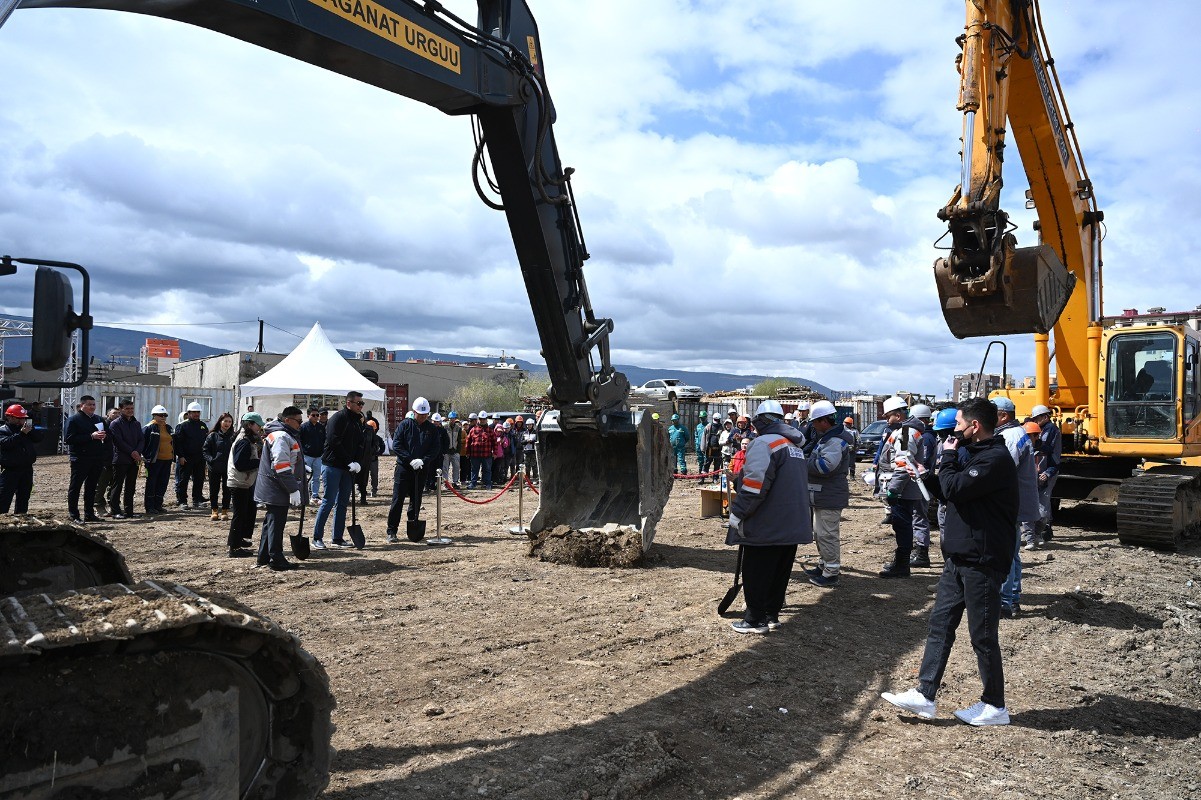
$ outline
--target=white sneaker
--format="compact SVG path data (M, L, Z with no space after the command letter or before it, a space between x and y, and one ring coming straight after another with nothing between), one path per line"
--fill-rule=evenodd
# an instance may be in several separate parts
M964 723L975 726L1002 725L1009 725L1010 719L1006 708L998 708L981 701L965 709L955 711L954 715Z
M933 719L936 715L936 702L927 699L918 689L914 688L902 693L882 692L881 697L890 703L898 707L911 712L921 718L926 719Z

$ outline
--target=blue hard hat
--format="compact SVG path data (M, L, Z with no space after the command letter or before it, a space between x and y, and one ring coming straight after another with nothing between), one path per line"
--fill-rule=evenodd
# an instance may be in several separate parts
M678 421L680 418L678 414L673 414L671 418L672 421Z
M947 408L939 411L935 417L933 427L935 431L953 430L955 428L957 411L955 408Z
M451 411L448 415L449 420L450 419L457 419L458 415L456 411Z

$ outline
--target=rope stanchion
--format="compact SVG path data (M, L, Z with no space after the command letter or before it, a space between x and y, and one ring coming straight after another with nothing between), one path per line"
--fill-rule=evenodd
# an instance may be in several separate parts
M710 477L720 475L724 470L717 470L712 472L693 474L687 474L673 473L671 477L678 479L692 480Z
M448 482L444 481L443 484L450 492L460 499L471 504L482 505L490 503L498 499L510 489L521 473L517 473L511 478L507 484L498 491L495 495L488 499L484 500L473 500L463 495Z
M524 474L525 484L537 495L541 494L537 488L536 488L533 482L530 478L528 474Z

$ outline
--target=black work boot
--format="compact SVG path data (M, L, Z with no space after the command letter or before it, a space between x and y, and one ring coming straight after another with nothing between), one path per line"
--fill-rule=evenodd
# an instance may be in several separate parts
M883 569L877 575L882 578L901 578L910 576L910 567L909 560L910 552L897 549L895 552L893 560L883 565Z
M927 568L931 566L929 558L929 548L925 546L916 545L910 556L909 561L910 567L918 567Z

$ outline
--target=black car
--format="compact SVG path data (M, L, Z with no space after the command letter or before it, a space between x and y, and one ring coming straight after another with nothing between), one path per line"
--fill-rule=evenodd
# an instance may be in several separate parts
M859 434L859 443L856 453L856 460L870 460L874 458L882 439L888 433L888 424L886 420L877 420L868 424Z

